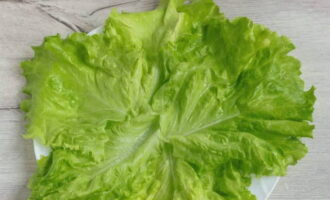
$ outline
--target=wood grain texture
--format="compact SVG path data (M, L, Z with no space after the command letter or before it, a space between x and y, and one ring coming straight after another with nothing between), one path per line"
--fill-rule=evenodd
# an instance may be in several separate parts
M27 198L28 192L25 186L36 166L31 141L22 140L21 136L24 131L24 125L23 114L17 109L19 101L24 97L20 91L24 84L24 80L20 73L19 63L23 60L33 56L30 46L39 45L42 41L44 36L51 35L58 33L64 36L74 31L87 32L101 25L113 7L130 12L149 10L157 6L158 0L20 0L0 1L0 200L22 200ZM225 14L231 18L238 16L247 16L257 23L263 24L278 32L291 38L297 48L292 54L301 60L303 77L306 81L306 87L313 85L317 86L316 94L318 98L314 115L316 127L314 140L305 140L310 150L309 154L297 165L289 168L288 175L281 179L269 200L330 200L330 65L330 1L322 0L278 0L274 1L268 0L222 0L217 2Z

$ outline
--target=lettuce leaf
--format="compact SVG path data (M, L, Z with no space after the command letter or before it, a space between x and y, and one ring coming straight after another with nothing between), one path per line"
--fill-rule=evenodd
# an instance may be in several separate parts
M113 199L120 200L230 200L238 199L251 200L256 198L247 188L251 183L251 176L285 175L288 165L296 164L307 152L306 146L299 140L303 137L312 137L313 127L310 123L315 99L314 88L304 92L304 85L300 77L300 61L287 54L295 47L287 37L279 35L243 17L228 21L211 0L195 0L188 4L175 0L164 1L155 10L139 13L120 13L114 10L106 21L103 33L91 36L81 33L75 33L62 40L59 35L46 37L42 45L34 48L35 54L33 59L23 62L22 66L27 82L24 91L31 96L22 102L21 107L26 113L28 121L26 138L35 139L52 149L50 155L39 160L37 173L30 180L31 200L91 200Z

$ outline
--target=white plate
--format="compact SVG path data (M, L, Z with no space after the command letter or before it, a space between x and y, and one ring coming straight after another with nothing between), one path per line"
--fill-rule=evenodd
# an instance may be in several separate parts
M267 177L257 178L253 178L252 183L249 189L253 194L255 194L258 200L267 200L271 193L275 187L279 180L279 177L271 176ZM34 148L36 159L39 160L42 156L46 156L49 154L50 150L49 148L39 143L35 140L34 141ZM103 28L99 27L95 29L88 33L88 35L91 35L96 34L102 32Z

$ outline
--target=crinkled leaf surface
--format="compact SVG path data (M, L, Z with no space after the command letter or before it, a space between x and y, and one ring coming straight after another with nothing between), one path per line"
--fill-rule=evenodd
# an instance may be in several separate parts
M41 159L38 164L38 170L30 182L31 200L212 200L256 199L247 189L251 182L251 175L284 175L288 165L294 164L306 154L307 150L299 138L312 136L312 112L315 99L312 88L305 92L303 82L300 78L300 63L296 58L287 55L294 47L287 37L280 36L264 27L253 23L248 18L237 18L231 21L224 17L211 0L196 0L189 4L174 0L164 0L156 10L140 13L119 13L114 10L106 21L103 33L90 36L83 33L75 33L62 40L58 35L47 37L42 45L34 48L36 57L21 64L28 83L24 91L31 96L21 104L29 122L26 137L35 139L52 149L50 155Z

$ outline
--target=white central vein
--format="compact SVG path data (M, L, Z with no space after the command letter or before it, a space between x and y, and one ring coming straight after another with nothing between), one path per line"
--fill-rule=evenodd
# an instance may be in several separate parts
M149 129L139 136L134 144L130 147L128 147L128 151L125 152L125 153L118 155L116 159L110 159L103 163L104 164L100 167L97 167L97 168L92 171L95 171L92 176L94 177L100 174L105 172L110 168L111 168L128 159L136 153L139 148L143 146L150 137L156 134L159 130L158 128L157 130L153 124Z
M211 127L215 125L217 125L223 122L234 118L238 116L239 114L240 113L236 113L232 115L231 115L221 118L220 118L205 125L197 128L195 129L193 129L183 134L185 136L187 136L200 131L204 129L210 128Z

